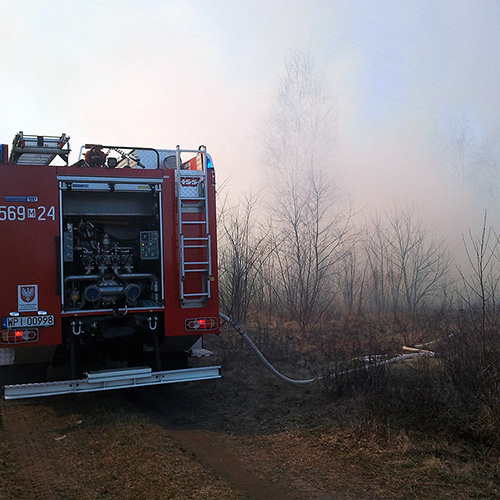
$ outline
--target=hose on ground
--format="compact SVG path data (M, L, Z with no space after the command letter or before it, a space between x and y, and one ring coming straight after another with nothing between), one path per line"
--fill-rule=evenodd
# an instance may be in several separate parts
M434 357L435 353L431 351L426 351L414 352L407 354L402 354L392 358L375 362L371 362L365 365L323 376L307 379L292 379L279 372L265 357L246 333L241 326L225 314L221 313L220 317L225 321L246 341L262 362L275 376L286 382L297 385L303 385L330 378L334 378L354 372L396 362L421 356L430 357Z
M305 379L301 380L292 379L284 375L274 368L270 362L269 362L242 328L233 320L224 314L220 314L220 317L226 321L230 326L232 326L249 345L259 358L270 371L279 378L289 383L300 385L307 384L314 382L318 380L318 378Z

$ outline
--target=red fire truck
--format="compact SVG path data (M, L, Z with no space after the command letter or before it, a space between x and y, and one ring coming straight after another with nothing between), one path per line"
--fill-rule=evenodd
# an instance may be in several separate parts
M220 366L188 367L188 358L209 355L202 343L204 334L220 332L216 242L215 177L212 159L204 146L194 150L115 146L88 144L82 146L78 161L69 165L69 137L25 135L21 132L16 135L10 151L7 145L0 145L0 298L0 365L43 364L52 368L49 373L67 372L64 377L42 382L3 386L3 397L9 399L216 378L220 377Z

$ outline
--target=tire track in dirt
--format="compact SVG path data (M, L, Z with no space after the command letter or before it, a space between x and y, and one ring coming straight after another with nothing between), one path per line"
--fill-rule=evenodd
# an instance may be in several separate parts
M289 500L294 498L285 493L281 485L259 477L239 459L235 456L222 440L212 433L196 430L186 430L167 428L167 432L173 438L185 449L194 455L201 463L215 472L233 487L242 492L246 498L250 498L254 500Z
M60 477L51 470L50 453L37 431L36 422L29 422L27 415L28 407L21 404L1 401L0 410L3 426L12 447L13 456L17 463L19 473L31 487L31 491L25 492L24 498L40 500L55 500L64 498L51 485L60 483Z
M200 429L180 423L170 417L171 408L168 401L162 401L146 394L142 393L129 399L130 403L148 416L168 434L178 445L182 451L189 453L205 467L213 471L222 479L242 494L244 498L254 500L289 500L302 499L304 496L298 496L289 490L289 485L284 484L277 479L266 478L266 471L256 471L235 455L221 436L214 432Z

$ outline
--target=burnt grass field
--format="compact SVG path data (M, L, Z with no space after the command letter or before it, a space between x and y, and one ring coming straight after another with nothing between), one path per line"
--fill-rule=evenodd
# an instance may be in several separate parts
M0 498L31 498L102 499L106 498L183 499L307 498L322 499L393 498L500 498L499 404L498 351L493 332L478 341L476 333L465 329L458 318L428 317L416 324L389 317L372 319L349 317L305 335L292 324L267 326L256 323L245 324L246 331L276 368L292 378L320 377L320 381L304 386L289 385L270 373L240 337L226 325L219 336L210 337L206 346L217 354L203 362L223 365L223 379L142 389L7 402L2 404L2 426L0 430ZM358 371L334 378L327 375L360 365L359 357L369 354L395 355L401 352L402 346L423 343L440 338L444 340L431 345L437 355Z

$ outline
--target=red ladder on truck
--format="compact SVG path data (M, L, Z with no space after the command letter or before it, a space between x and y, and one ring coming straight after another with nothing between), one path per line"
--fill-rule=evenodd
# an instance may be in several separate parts
M210 297L210 279L212 271L211 252L211 240L208 216L207 183L207 156L205 148L201 146L200 150L180 150L177 145L177 160L176 183L178 210L180 277L180 298L182 307L204 307ZM180 156L181 152L192 153L198 154L185 164L181 164Z

